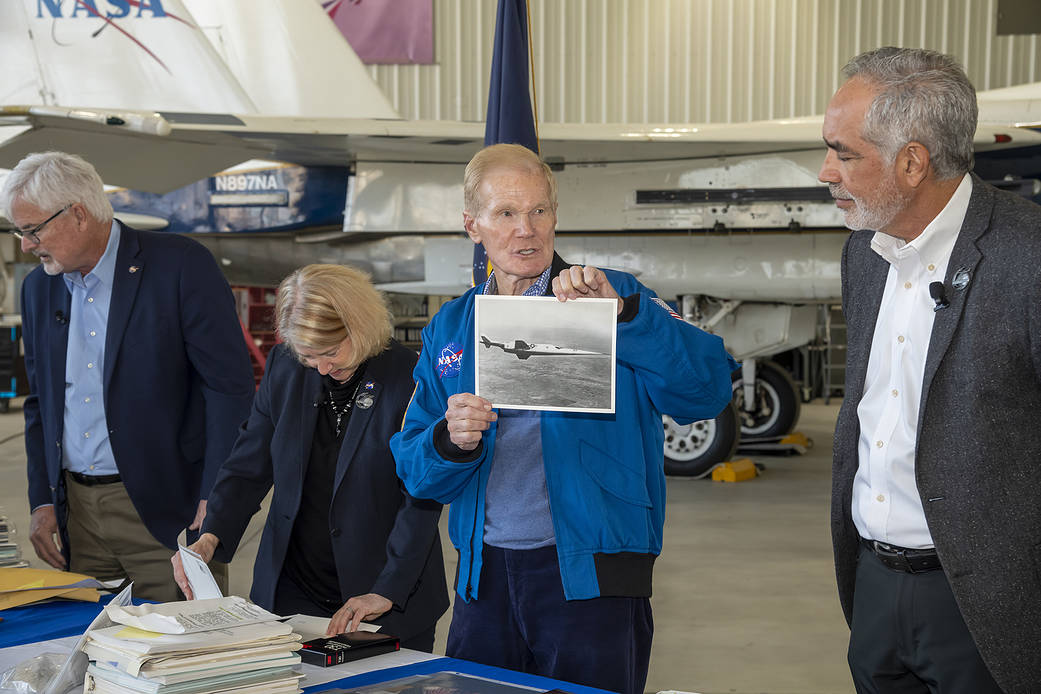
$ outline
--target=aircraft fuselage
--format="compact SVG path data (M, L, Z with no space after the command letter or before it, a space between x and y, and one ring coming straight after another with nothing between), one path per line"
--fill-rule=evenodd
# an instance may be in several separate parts
M573 357L592 356L606 356L604 353L556 346L549 344L531 343L518 339L512 341L512 347L505 342L495 342L482 334L481 340L486 350L496 346L509 354L513 354L520 359L525 360L533 356L569 356Z

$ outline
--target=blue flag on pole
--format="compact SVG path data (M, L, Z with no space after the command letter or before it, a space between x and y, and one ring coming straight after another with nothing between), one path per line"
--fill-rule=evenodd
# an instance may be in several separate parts
M501 143L522 144L538 154L539 150L529 90L528 16L526 0L499 0L490 81L484 146ZM473 258L473 285L483 283L488 277L487 256L483 245L475 244Z

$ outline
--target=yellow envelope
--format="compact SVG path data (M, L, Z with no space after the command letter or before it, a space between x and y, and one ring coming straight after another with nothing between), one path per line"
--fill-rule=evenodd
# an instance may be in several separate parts
M91 587L79 587L74 585L82 581L88 581L92 578L82 574L48 569L14 568L0 568L0 610L59 597L68 599L92 602L97 602L99 598L97 590Z

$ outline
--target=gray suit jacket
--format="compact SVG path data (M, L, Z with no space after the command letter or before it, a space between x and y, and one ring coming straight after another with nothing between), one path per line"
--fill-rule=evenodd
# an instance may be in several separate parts
M915 474L927 521L944 569L965 620L984 659L999 684L1009 693L1038 691L1041 681L1041 206L993 188L973 176L973 189L967 213L949 262L945 284L950 306L936 312L925 367L917 434ZM869 247L873 232L859 231L849 235L842 257L843 308L848 326L846 393L837 423L834 444L832 530L840 601L848 623L851 619L859 536L851 517L852 484L858 465L859 422L856 411L863 394L873 332L890 265ZM952 278L967 271L970 281L961 289L952 287Z

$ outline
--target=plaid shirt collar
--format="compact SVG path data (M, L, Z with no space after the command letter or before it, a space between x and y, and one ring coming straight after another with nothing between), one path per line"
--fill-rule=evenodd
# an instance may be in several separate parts
M550 277L552 269L552 265L547 268L531 286L523 292L522 296L541 296L545 295L550 281ZM485 295L495 294L497 290L497 284L493 270L486 281L483 289L481 293Z

